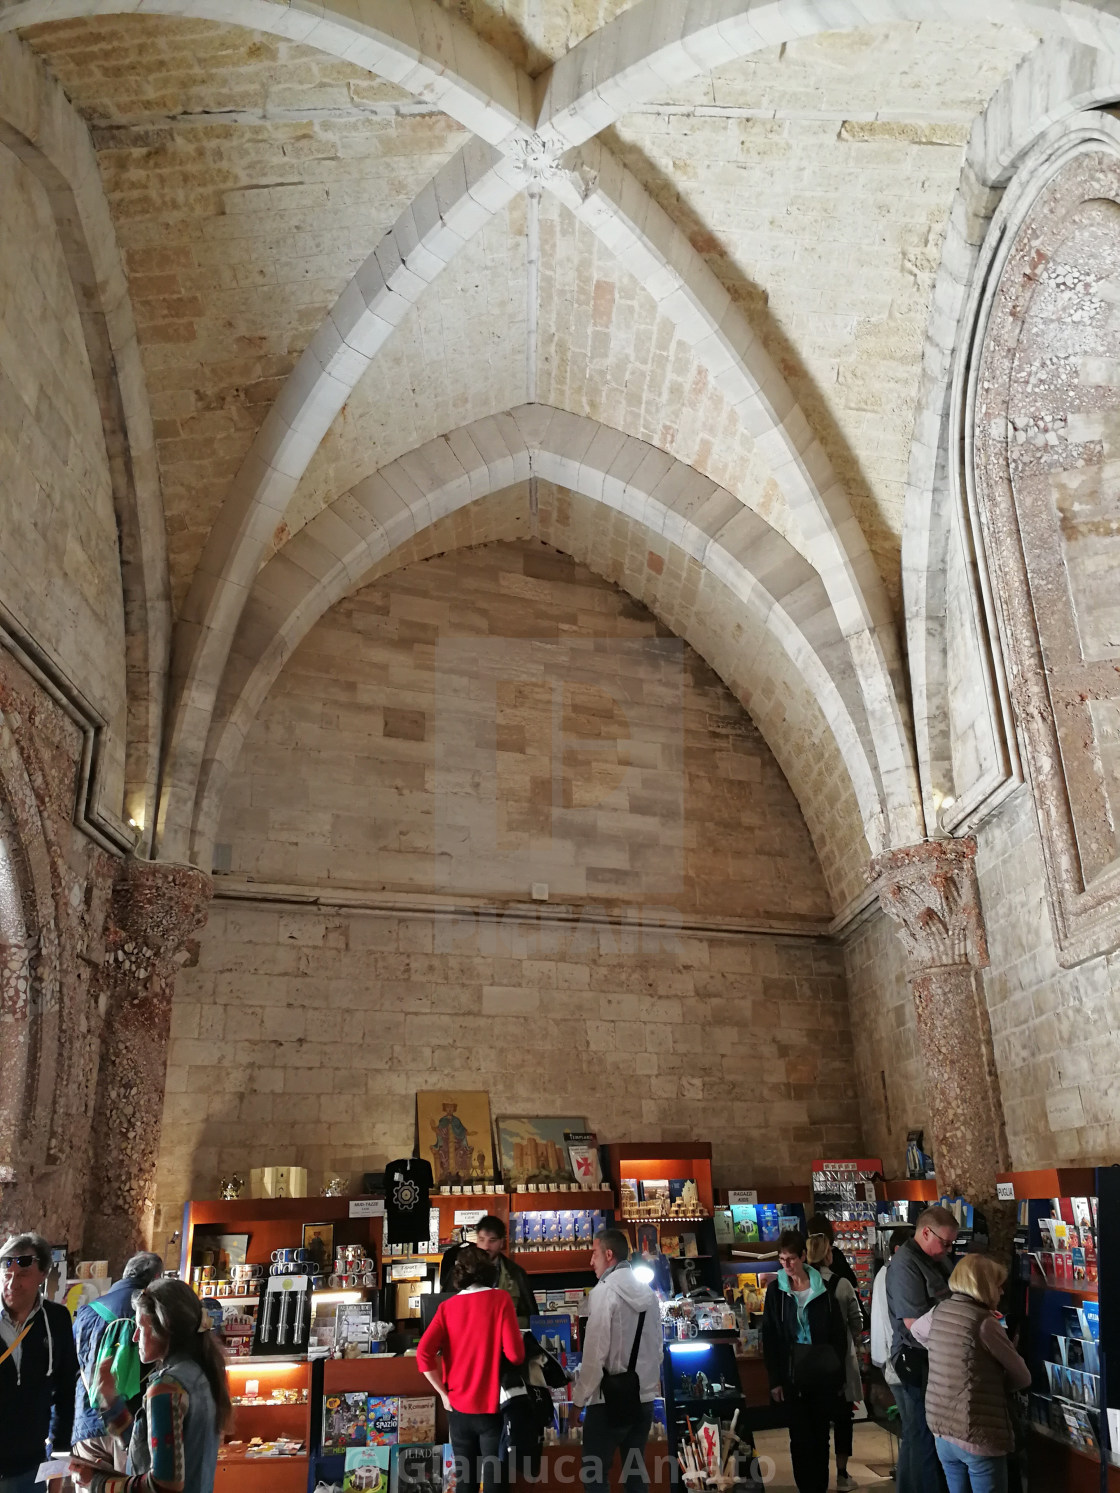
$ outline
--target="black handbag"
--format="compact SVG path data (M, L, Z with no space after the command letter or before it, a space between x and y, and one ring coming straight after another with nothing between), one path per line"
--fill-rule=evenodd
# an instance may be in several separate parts
M792 1345L790 1365L790 1382L798 1391L838 1393L844 1384L844 1368L837 1350L829 1343L800 1343Z
M894 1368L901 1382L906 1385L924 1389L928 1379L929 1356L926 1350L914 1344L907 1344L901 1348L893 1363Z
M616 1373L602 1373L601 1390L608 1421L613 1426L631 1425L641 1414L640 1382L636 1370L637 1356L646 1313L643 1311L639 1316L627 1369Z

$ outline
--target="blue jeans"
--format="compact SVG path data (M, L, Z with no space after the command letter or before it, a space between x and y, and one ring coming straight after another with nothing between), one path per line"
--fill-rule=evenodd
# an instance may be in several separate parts
M936 1436L935 1444L951 1493L1007 1493L1008 1484L1006 1455L979 1455L965 1451L944 1438Z
M621 1464L620 1481L627 1493L647 1493L649 1479L644 1457L644 1451L652 1423L652 1403L642 1404L639 1419L622 1427L609 1423L605 1404L592 1404L586 1408L583 1427L581 1478L586 1493L607 1493L612 1465L616 1449L620 1454Z
M900 1383L891 1386L900 1414L901 1443L897 1466L896 1493L946 1493L946 1481L933 1436L926 1422L924 1404L924 1388Z

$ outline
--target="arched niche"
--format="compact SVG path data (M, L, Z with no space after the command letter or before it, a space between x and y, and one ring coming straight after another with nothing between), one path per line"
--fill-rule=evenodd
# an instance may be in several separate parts
M1042 831L1050 903L1060 961L1071 966L1115 946L1120 935L1120 547L1120 129L1105 115L1082 115L1047 150L1026 162L1011 188L991 233L995 244L973 338L966 410L965 476L980 538L995 585L995 608L1016 718Z

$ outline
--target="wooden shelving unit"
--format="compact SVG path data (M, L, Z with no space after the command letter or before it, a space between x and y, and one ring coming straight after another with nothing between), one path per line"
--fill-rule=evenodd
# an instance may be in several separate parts
M281 1437L291 1437L303 1442L303 1452L296 1456L274 1457L249 1456L243 1451L219 1456L214 1489L237 1493L304 1493L307 1487L312 1437L311 1406L311 1365L304 1359L280 1360L242 1359L230 1361L227 1369L231 1395L235 1400L244 1396L247 1382L256 1381L259 1387L258 1403L236 1404L226 1440L247 1444L256 1436L266 1443ZM270 1397L276 1389L305 1391L307 1397L300 1403L269 1403Z

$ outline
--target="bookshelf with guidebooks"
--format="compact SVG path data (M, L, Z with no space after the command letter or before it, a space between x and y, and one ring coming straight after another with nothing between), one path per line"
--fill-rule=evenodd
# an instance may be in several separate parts
M999 1175L1000 1199L1015 1202L1016 1216L1008 1308L1013 1323L1020 1323L1020 1349L1033 1372L1027 1423L1029 1493L1049 1493L1058 1488L1074 1493L1120 1492L1120 1385L1109 1385L1109 1366L1115 1380L1120 1363L1117 1285L1111 1265L1120 1241L1120 1168L1055 1168Z

